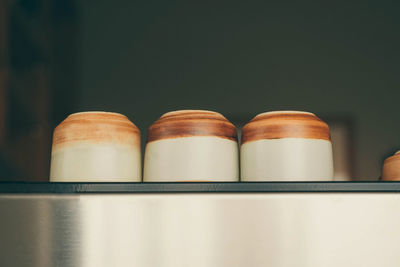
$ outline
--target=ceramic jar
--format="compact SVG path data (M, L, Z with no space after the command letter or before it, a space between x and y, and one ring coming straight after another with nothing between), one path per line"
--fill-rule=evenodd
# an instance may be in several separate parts
M126 116L117 113L101 112L83 112L70 115L60 124L54 130L51 160L50 181L57 182L137 182L141 181L141 163L140 140L140 131Z
M328 181L333 180L333 166L332 147L328 125L312 113L295 111L275 111L259 114L243 127L242 132L241 157L241 181Z
M235 126L231 123L222 115L216 112L201 110L181 110L167 113L163 115L149 127L144 162L144 182L199 181L239 181L238 160L238 147L236 130Z
M397 151L395 154L385 159L383 167L381 179L383 180L392 181L400 181L400 151Z

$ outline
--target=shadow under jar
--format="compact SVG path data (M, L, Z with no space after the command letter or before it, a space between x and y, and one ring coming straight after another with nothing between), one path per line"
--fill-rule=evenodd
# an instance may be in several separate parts
M50 181L55 182L141 182L141 176L140 130L125 116L121 114L108 112L81 112L70 115L60 124L54 129L50 175Z
M239 174L238 147L236 130L235 126L231 123L222 115L216 112L201 110L183 110L170 112L163 115L149 127L144 160L144 182L203 181L239 181Z
M333 164L332 147L328 125L312 113L296 111L275 111L259 114L243 127L242 132L241 157L241 181L328 181L333 180Z

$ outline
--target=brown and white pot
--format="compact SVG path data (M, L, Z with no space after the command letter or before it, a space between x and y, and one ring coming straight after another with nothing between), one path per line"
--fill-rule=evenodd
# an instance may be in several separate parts
M50 181L57 182L137 182L141 181L141 163L140 140L140 131L126 116L117 113L103 112L83 112L70 115L60 124L54 130L51 162L50 177Z
M162 116L149 127L148 136L145 152L144 163L144 182L151 182L174 181L239 181L238 160L238 147L236 130L235 126L231 123L222 115L216 112L200 110L182 110L167 113Z
M383 180L392 181L400 181L400 151L397 151L395 154L385 159L383 167L381 179Z
M241 181L326 181L333 180L333 165L332 148L329 129L328 125L312 113L295 111L275 111L259 114L243 127L242 132L241 157Z

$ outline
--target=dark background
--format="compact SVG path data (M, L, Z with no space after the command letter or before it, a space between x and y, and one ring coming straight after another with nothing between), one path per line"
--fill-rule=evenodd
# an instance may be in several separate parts
M54 127L72 112L91 110L115 111L125 114L141 129L144 142L148 126L164 112L179 109L208 109L220 112L233 121L247 121L260 112L283 109L311 111L322 117L341 118L354 122L354 174L356 179L377 179L380 175L382 159L400 147L399 101L400 97L400 67L399 2L370 1L260 2L181 1L132 1L2 0L0 6L0 180L47 180L51 147L51 134Z

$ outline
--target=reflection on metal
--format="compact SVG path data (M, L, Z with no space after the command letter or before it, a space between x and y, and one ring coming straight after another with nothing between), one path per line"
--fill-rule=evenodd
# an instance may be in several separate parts
M400 243L400 195L389 193L384 194L372 193L297 193L285 194L262 193L258 194L129 194L45 195L0 195L0 266L41 266L72 266L76 267L129 266L268 266L278 267L289 266L365 266L400 266L400 255L397 248Z

